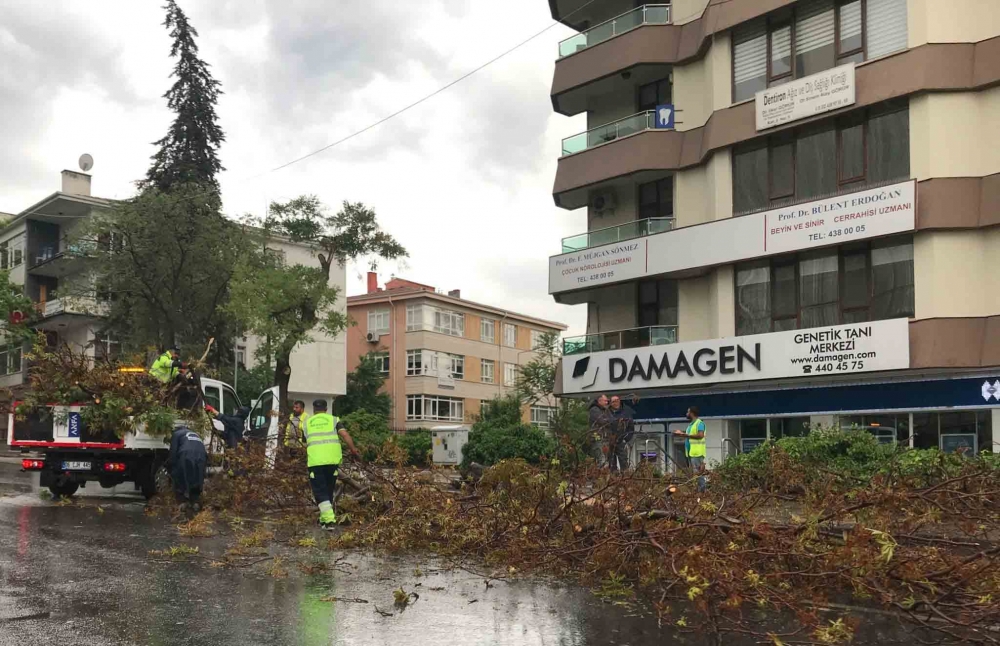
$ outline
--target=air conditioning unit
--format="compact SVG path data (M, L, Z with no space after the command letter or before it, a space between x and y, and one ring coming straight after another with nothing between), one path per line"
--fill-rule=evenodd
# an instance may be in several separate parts
M591 196L590 205L594 213L598 217L613 213L617 206L617 197L615 191L609 190L595 193Z
M377 343L379 340L381 335L375 332L368 332L366 335L366 340L370 343Z

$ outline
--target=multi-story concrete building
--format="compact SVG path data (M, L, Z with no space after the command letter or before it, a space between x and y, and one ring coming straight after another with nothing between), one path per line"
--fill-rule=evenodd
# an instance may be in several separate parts
M17 214L10 215L0 230L0 269L9 270L11 283L24 285L25 293L34 301L42 317L37 327L49 334L51 344L65 343L91 356L116 356L119 345L115 339L102 333L101 305L99 300L82 295L93 292L93 280L88 271L86 254L75 248L82 244L73 231L91 215L111 206L112 201L91 196L91 175L65 170L62 174L61 189ZM292 355L292 376L289 394L305 399L325 398L331 400L345 392L345 337L331 338L317 332L312 342L296 348ZM24 383L23 347L19 344L0 345L0 387L15 388ZM316 264L311 248L274 238L268 245L282 252L289 263ZM234 362L240 358L252 366L255 350L263 341L250 335L234 349ZM343 293L346 283L345 267L334 265L329 282Z
M530 362L537 354L535 350L545 334L558 334L567 329L565 325L462 299L459 290L439 294L434 287L395 278L379 289L376 273L369 272L366 293L347 298L348 314L354 323L347 331L347 367L352 372L367 354L376 353L386 379L384 391L392 396L393 408L391 426L398 430L469 423L479 411L482 402L513 392L519 366ZM554 401L548 400L523 409L523 420L547 428Z
M751 448L765 439L802 433L808 424L877 424L884 438L920 447L995 449L1000 441L1000 285L993 264L1000 242L1000 7L992 0L680 0L635 8L630 0L548 0L554 17L581 32L560 44L550 99L557 113L588 116L588 130L564 140L553 190L556 205L585 214L586 222L550 261L550 292L558 302L588 307L588 335L566 341L560 379L563 395L587 397L604 390L638 395L637 417L647 421L646 431L680 428L687 406L698 406L708 426L709 459ZM670 457L683 461L683 447L667 441Z

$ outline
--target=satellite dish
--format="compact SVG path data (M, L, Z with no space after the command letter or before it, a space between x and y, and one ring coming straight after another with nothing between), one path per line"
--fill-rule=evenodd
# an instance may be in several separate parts
M82 171L87 172L93 167L94 163L93 157L89 154L83 154L79 159L79 166Z

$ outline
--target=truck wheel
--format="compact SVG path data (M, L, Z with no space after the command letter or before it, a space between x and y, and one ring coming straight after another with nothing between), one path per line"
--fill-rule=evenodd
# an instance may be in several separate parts
M68 498L74 495L77 491L79 487L79 484L75 482L63 482L61 483L54 483L49 485L49 489L54 498Z
M164 465L157 465L150 469L148 474L139 485L143 496L148 500L152 499L156 494L168 490L169 486L169 475Z

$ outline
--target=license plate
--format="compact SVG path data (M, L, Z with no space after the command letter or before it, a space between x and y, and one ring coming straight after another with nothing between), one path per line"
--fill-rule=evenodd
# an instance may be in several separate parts
M87 461L64 461L62 464L62 469L64 470L87 471L91 470L91 462Z

